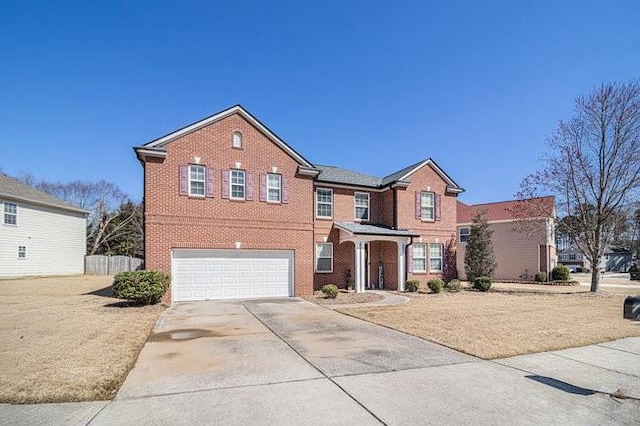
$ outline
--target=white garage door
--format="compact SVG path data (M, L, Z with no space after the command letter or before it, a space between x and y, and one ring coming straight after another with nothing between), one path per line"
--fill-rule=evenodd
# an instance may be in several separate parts
M293 251L287 250L212 250L176 249L172 252L172 301L181 301L246 298L273 297L291 296L293 284Z

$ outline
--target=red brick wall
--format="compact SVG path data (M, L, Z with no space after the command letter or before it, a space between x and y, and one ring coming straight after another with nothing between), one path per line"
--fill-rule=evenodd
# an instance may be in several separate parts
M311 294L313 283L313 187L311 178L296 176L297 162L239 115L235 114L172 142L166 146L167 156L165 160L149 159L145 165L145 251L147 268L170 271L170 254L172 248L235 248L235 242L241 242L241 249L290 249L295 251L295 295ZM194 162L194 156L201 157L200 164L214 168L215 198L198 198L179 195L179 166ZM254 173L254 201L233 201L221 198L221 170L235 168L236 161L241 163L241 169ZM270 204L259 201L259 173L269 173L274 166L278 168L277 172L289 178L289 204ZM243 149L231 148L232 134L239 130L243 136Z

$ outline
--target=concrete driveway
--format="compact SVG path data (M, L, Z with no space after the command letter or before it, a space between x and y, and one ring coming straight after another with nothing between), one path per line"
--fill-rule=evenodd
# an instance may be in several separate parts
M0 408L0 423L35 424L57 423L102 425L125 424L386 424L637 424L640 407L640 381L640 339L626 339L609 344L512 358L493 362L480 360L406 334L352 318L298 299L261 300L184 303L172 307L163 314L114 402L75 404L50 405L51 417L46 418L44 406L35 406L31 415L21 406L7 406ZM609 396L619 388L633 399L619 399ZM57 411L67 413L65 418L55 417Z

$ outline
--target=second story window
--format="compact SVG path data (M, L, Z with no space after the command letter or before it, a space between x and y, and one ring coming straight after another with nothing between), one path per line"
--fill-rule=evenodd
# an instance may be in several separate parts
M13 225L17 225L17 205L13 203L4 202L4 224Z
M325 188L316 188L316 217L321 218L332 218L333 204L333 190Z
M355 220L364 221L370 221L370 198L368 193L363 193L357 192L354 194L355 202Z
M459 242L462 243L466 243L469 241L470 231L470 227L463 227L459 228Z
M281 203L281 175L277 174L269 173L267 176L267 202Z
M189 165L189 195L194 196L205 197L205 167L198 165Z
M435 221L434 206L434 193L432 192L423 191L420 195L421 219L428 221Z
M245 170L231 170L230 175L230 191L231 199L238 200L245 200Z

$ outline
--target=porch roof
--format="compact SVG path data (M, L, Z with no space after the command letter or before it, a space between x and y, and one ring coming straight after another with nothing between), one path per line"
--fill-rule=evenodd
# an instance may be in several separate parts
M349 222L336 222L333 224L342 231L345 231L352 235L380 236L395 237L419 237L419 234L410 233L407 229L393 229L382 226Z

